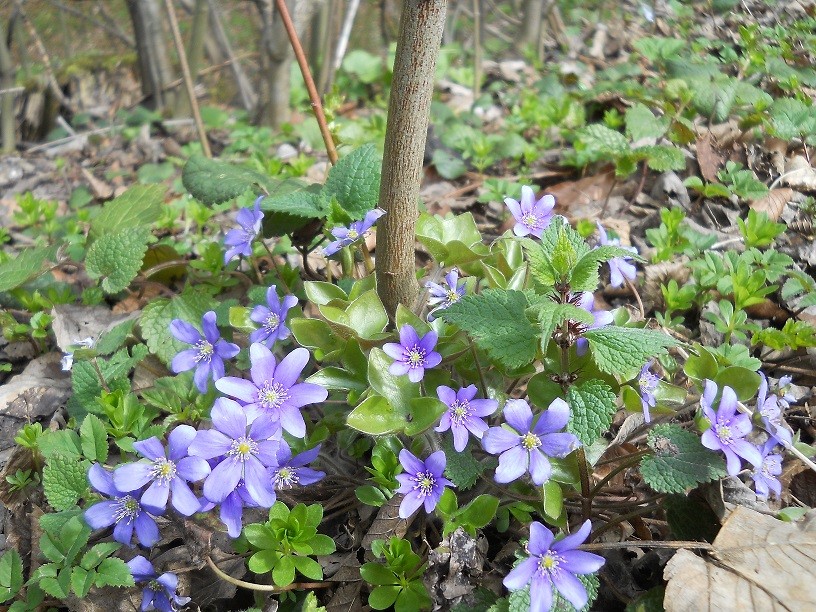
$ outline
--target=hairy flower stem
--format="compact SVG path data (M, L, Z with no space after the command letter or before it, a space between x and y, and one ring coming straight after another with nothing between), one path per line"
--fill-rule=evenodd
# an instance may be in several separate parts
M329 582L294 583L284 586L261 584L248 582L234 578L221 570L209 556L205 556L205 560L214 573L220 578L232 584L255 591L278 592L284 592L294 590L302 590L324 588L332 587L333 583Z
M375 270L374 263L369 250L364 240L360 242L358 247L362 257L365 266L366 274L369 275Z

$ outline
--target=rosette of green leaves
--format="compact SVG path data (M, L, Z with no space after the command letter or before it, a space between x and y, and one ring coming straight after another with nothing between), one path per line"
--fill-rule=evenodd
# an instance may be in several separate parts
M397 612L409 612L430 608L432 602L422 579L425 566L418 555L413 552L409 542L393 536L387 543L381 540L375 540L372 544L372 552L379 558L384 558L385 564L373 562L365 563L360 569L361 576L367 582L375 587L369 595L368 603L371 608L377 610L393 609Z

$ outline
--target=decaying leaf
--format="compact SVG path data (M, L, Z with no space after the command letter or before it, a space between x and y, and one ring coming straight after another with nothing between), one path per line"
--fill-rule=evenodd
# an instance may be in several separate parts
M816 171L804 156L797 155L788 160L785 166L785 172L781 178L780 182L795 189L803 191L812 191L816 190Z
M710 131L706 132L698 137L696 144L696 154L701 173L704 179L708 182L714 182L718 181L717 174L726 159L721 153L718 148L715 148Z
M750 610L797 612L816 609L816 593L809 580L816 572L816 512L811 511L801 521L794 523L783 522L764 514L739 506L727 520L713 544L713 549L708 558L704 558L684 549L679 551L667 564L664 575L668 582L664 603L667 612L699 612L707 610L722 612Z
M793 190L789 188L776 188L771 190L764 196L749 202L749 207L758 212L765 212L773 222L779 219L787 204L793 197Z
M363 548L370 550L372 542L377 539L386 540L393 536L402 537L406 534L409 526L417 515L417 512L411 518L405 519L398 518L399 506L402 500L402 496L395 496L381 506L375 518L368 531L364 536L361 543Z

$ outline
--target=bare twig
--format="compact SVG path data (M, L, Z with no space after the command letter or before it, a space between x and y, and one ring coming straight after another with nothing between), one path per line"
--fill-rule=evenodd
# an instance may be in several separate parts
M335 146L327 124L321 100L317 90L301 44L287 7L285 0L276 0L276 6L281 17L291 43L309 95L312 107L320 129L331 165L336 165L338 158Z
M613 542L585 544L577 546L578 549L588 551L618 550L635 547L642 548L665 549L686 549L713 550L713 546L707 542L689 541L633 541L631 542Z

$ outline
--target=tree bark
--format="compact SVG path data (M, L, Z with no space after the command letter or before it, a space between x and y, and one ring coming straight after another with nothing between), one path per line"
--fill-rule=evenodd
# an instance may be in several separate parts
M141 78L142 91L150 106L156 110L161 110L166 107L172 108L174 100L174 93L165 90L166 85L173 80L162 25L162 14L157 0L127 0L127 5L133 26Z
M5 90L0 95L0 153L13 153L16 148L16 142L14 104L15 94L12 90L15 84L15 70L7 44L7 37L4 24L0 20L0 90Z
M520 40L521 46L532 46L537 49L539 38L541 34L542 22L543 18L544 0L526 0L524 6L522 18L522 30Z
M446 0L406 0L402 8L387 122L380 194L380 203L387 213L379 222L376 274L378 294L393 321L399 303L412 308L419 292L415 271L415 229L431 100L434 84L434 72L445 22Z

